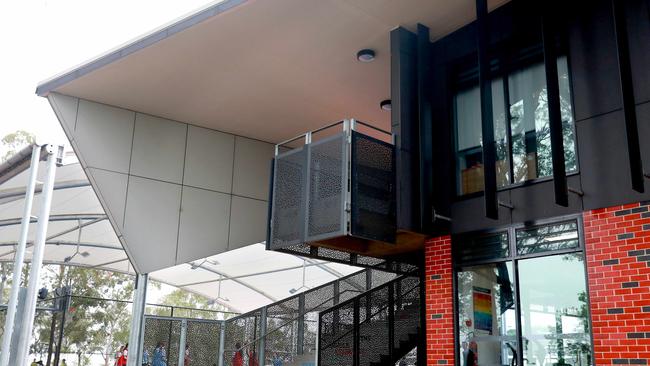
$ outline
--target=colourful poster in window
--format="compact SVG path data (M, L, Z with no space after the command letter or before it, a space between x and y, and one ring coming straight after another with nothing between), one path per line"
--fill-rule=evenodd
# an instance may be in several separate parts
M491 291L492 290L478 287L473 287L474 328L476 330L481 330L492 334L492 323L493 319L492 312L492 300Z

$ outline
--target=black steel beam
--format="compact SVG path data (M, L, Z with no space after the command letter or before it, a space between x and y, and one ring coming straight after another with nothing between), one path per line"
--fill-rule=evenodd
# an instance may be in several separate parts
M485 213L486 217L493 219L498 219L498 211L496 175L496 156L494 136L492 96L489 53L488 52L489 44L488 31L489 33L487 0L476 0L477 19L476 24L479 76L482 128L483 152L484 176L484 189Z
M433 150L433 126L432 109L429 92L431 84L430 81L430 74L431 62L429 53L430 43L430 35L429 28L421 24L417 24L417 88L419 121L418 125L419 133L419 163L420 205L419 210L420 228L425 232L429 232L435 220L431 213L435 206L433 196L434 188L433 190L435 176Z
M551 16L554 9L552 8L553 1L549 1L544 4L542 19L542 35L547 91L547 101L549 120L549 132L550 136L555 200L556 204L561 206L568 207L568 191L564 152L562 118L557 63L556 40L556 31L553 23L558 20Z
M622 96L622 107L625 121L628 155L632 187L636 192L644 193L644 175L641 155L633 84L625 11L624 7L626 2L621 0L612 0L612 5L615 29L620 81L620 85Z

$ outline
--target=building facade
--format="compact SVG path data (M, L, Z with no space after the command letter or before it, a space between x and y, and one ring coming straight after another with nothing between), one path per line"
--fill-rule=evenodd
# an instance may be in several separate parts
M42 84L36 92L50 100L138 272L148 272L263 240L263 229L267 229L267 248L304 256L393 271L420 279L418 301L399 299L401 282L390 283L385 305L372 312L375 291L350 300L350 309L336 303L328 324L319 328L319 343L326 335L335 340L338 331L354 335L318 365L394 364L417 339L418 365L648 365L650 359L650 143L650 0L544 1L453 1L386 3L319 1L245 2L230 0L162 30L75 71ZM364 322L382 324L417 311L418 315L417 334L406 334L403 347L392 326L386 329L389 356L369 362L363 344L383 337L363 333ZM311 140L323 122L358 116L372 131L360 136L351 120L343 121L344 133ZM141 227L157 225L166 227L155 244ZM358 60L375 62L363 67L348 52L372 46L376 52L359 52ZM154 259L138 255L160 245ZM142 214L151 202L156 202L154 214ZM301 132L304 142L285 141ZM212 195L222 206L206 204Z

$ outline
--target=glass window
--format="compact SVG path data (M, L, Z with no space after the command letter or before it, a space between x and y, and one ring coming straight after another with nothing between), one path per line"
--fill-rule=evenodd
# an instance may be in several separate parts
M521 260L518 264L520 304L524 365L592 365L589 319L589 311L585 281L583 256L580 252L571 254L551 256Z
M507 83L501 78L492 81L493 114L495 141L497 186L502 187L509 184L552 175L552 165L544 64L540 63L514 71L507 76ZM454 114L456 126L456 158L458 194L463 195L483 191L483 171L482 138L480 100L480 91L477 87L461 90L454 96ZM577 170L573 118L567 60L565 56L557 59L566 170L568 174ZM506 93L509 97L506 103Z
M456 134L457 163L459 180L457 190L460 195L483 191L484 184L483 171L482 138L480 98L480 91L477 86L457 93L454 99L454 106L456 125L457 129ZM492 82L493 113L496 154L497 179L499 186L505 186L509 181L509 166L507 148L507 139L503 82L500 78Z
M549 121L544 64L540 63L530 67L519 70L509 75L508 82L511 135L513 155L514 182L521 182L539 177L552 176L552 166ZM577 167L575 148L572 109L566 57L562 57L557 60L560 94L560 99L563 128L566 171L571 172L576 171Z
M517 255L523 255L551 251L577 248L579 245L577 226L577 221L571 221L527 229L517 230L516 235L516 239Z
M509 250L508 235L506 231L501 233L478 236L473 235L457 239L454 246L456 258L460 263L464 263L481 261L501 258L505 258L509 256Z
M461 366L489 365L511 365L516 358L517 349L515 301L514 294L512 262L507 262L464 268L457 274L458 286L458 327L460 334L460 348L459 353Z

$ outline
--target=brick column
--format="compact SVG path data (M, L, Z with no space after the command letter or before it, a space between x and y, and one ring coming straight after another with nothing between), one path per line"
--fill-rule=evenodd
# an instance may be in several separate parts
M451 251L451 240L449 236L443 236L437 238L433 238L425 243L425 270L426 280L425 284L426 298L426 323L427 365L454 365L453 296L453 275Z
M585 242L594 345L594 356L596 365L650 365L650 214L649 209L650 201L595 210L583 213Z

